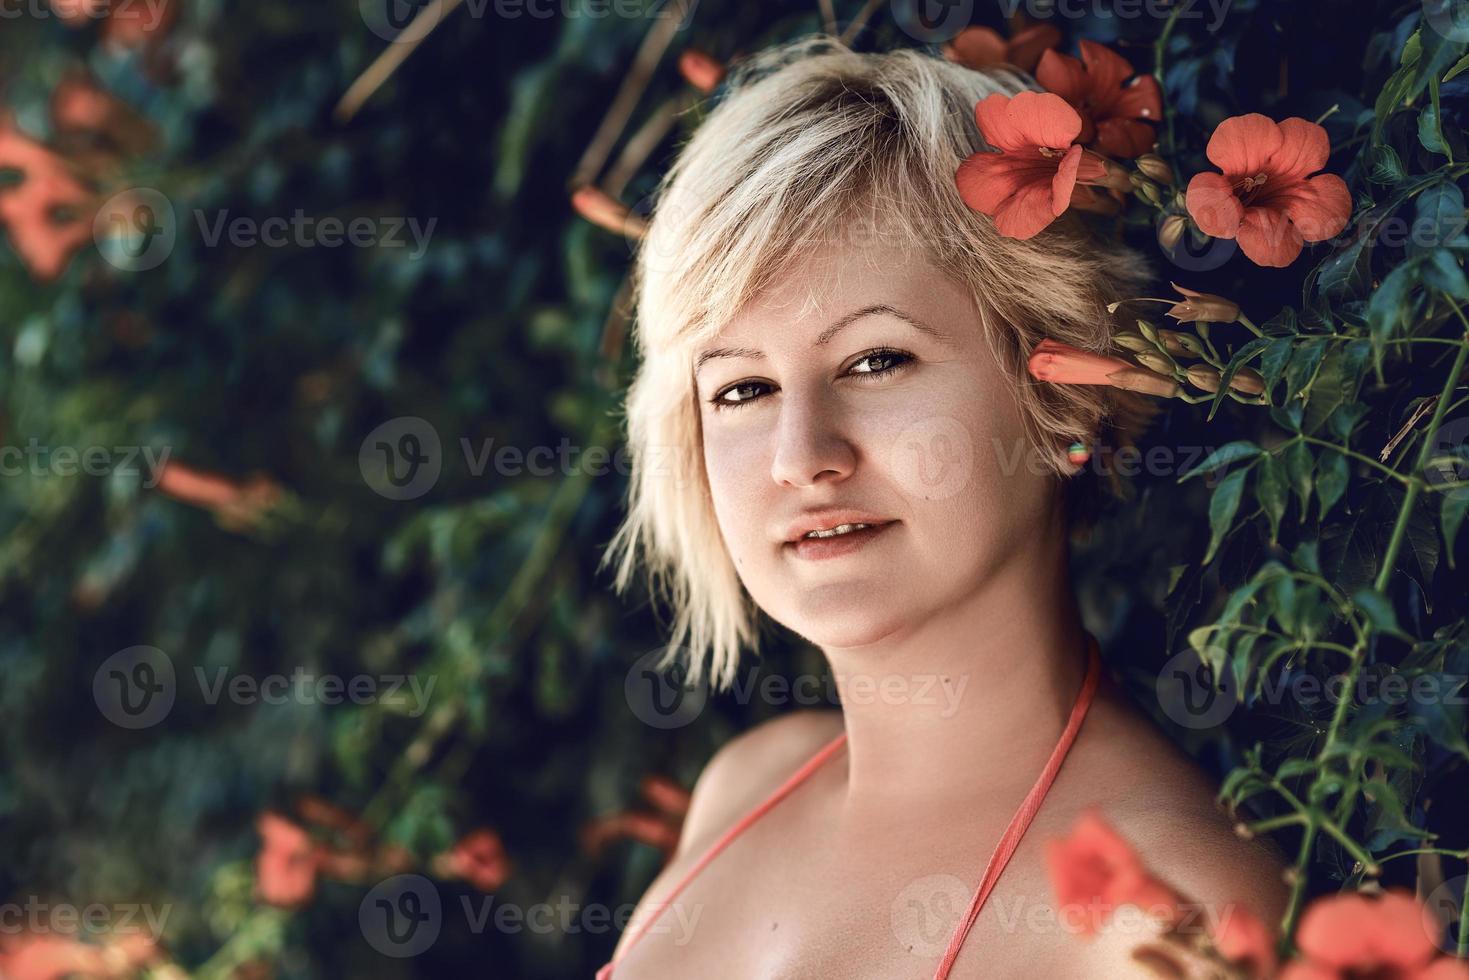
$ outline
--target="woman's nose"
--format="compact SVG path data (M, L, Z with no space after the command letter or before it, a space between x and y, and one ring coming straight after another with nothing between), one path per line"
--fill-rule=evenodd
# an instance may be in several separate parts
M774 435L775 443L770 474L777 484L795 487L811 486L820 481L839 482L851 474L856 462L856 449L842 429L840 417L818 399L798 397L785 392L780 409L780 415Z

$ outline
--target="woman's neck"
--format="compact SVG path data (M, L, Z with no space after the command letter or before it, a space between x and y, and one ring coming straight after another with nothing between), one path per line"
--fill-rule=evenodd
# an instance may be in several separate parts
M1043 766L1060 737L1083 682L1087 664L1085 634L1069 578L1064 534L1042 546L1025 548L963 600L902 632L861 647L824 650L841 696L847 740L846 805L959 803L1011 782L1028 785Z

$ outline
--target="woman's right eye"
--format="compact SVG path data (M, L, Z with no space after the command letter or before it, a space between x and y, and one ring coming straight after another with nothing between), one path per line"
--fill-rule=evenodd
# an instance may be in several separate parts
M761 396L757 390L768 387L764 382L743 381L720 390L709 400L716 410L744 407Z

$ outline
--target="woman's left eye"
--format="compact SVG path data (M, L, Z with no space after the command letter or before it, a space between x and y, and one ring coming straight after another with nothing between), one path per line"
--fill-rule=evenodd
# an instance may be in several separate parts
M849 369L849 373L868 378L885 375L908 365L912 357L900 351L883 349L866 353L860 356Z

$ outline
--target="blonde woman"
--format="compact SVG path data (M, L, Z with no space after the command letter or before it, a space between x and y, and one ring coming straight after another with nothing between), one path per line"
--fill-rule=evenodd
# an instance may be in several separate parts
M1115 389L1035 384L1026 373L1027 352L1046 336L1095 351L1104 347L1112 299L1141 293L1146 276L1139 257L1092 237L1068 216L1031 240L1006 239L960 199L953 176L963 158L983 148L973 109L985 95L1035 87L1024 75L975 71L914 50L860 55L816 37L750 60L667 173L636 266L640 368L626 399L627 433L634 464L627 519L609 550L622 589L642 570L673 614L669 652L694 651L689 674L726 687L765 615L821 648L836 679L842 710L795 712L766 723L722 746L699 778L677 852L644 897L601 978L1098 978L1148 975L1128 955L1150 930L1146 919L1122 917L1089 942L1051 899L1042 845L1095 805L1163 878L1200 901L1198 929L1243 903L1268 922L1286 901L1279 854L1234 836L1209 780L1101 676L1096 640L1084 629L1068 575L1068 534L1096 489L1067 455L1072 442L1092 445L1146 419L1147 409Z

